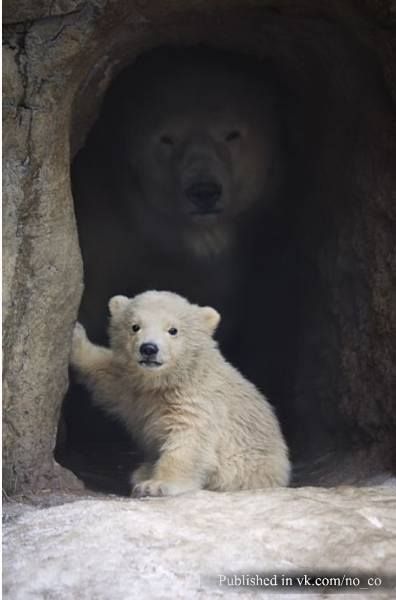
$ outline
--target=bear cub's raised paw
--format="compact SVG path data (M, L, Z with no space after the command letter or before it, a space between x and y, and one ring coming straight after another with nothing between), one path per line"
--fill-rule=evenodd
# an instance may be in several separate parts
M71 356L70 360L72 365L78 367L78 364L84 352L84 348L89 342L84 326L81 323L77 322L74 327L72 337L71 352Z

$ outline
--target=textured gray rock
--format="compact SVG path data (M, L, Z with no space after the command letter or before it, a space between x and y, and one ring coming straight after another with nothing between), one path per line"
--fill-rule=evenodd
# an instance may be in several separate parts
M4 53L3 123L4 139L3 167L4 177L4 274L3 322L4 340L4 487L9 494L24 489L70 486L75 479L69 473L63 481L62 471L52 459L62 399L66 390L70 336L82 291L82 263L78 245L69 175L69 142L70 116L74 90L79 81L79 72L70 65L83 49L83 40L89 31L90 15L84 16L85 30L80 29L79 12L35 21L30 20L42 15L30 14L36 10L40 12L44 4L8 3L9 20L26 22L8 26L5 32ZM72 7L55 2L48 9L51 15L67 11Z
M78 11L83 6L84 2L80 0L36 0L33 2L30 0L23 0L20 2L15 2L12 0L6 0L3 7L4 13L4 23L18 23L63 15L74 11Z
M267 492L222 494L205 492L180 497L140 501L110 497L77 499L67 504L41 508L12 503L5 507L6 521L4 527L4 594L11 600L34 598L121 600L136 598L184 599L234 597L235 589L217 586L215 576L221 574L266 572L280 574L325 572L360 577L364 588L364 573L383 578L396 573L396 523L394 490L341 488L336 490L306 488L297 490L274 490ZM354 598L395 599L396 589L385 589L385 584L373 593L360 591ZM350 597L344 593L327 595L323 588L309 598ZM244 588L235 597L256 598L258 592ZM280 585L274 598L296 598L302 596L282 592Z
M20 56L9 46L5 51L6 70L5 83L4 138L4 267L4 301L3 305L4 349L4 388L5 484L9 493L27 484L36 486L41 476L50 477L52 470L52 450L55 444L56 425L59 415L61 400L67 384L68 346L82 288L82 266L78 248L68 174L68 132L63 123L65 112L61 105L51 108L44 97L35 104L29 99Z

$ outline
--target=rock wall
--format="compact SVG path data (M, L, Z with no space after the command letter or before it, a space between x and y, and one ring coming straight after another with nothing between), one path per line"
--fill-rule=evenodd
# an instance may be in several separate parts
M325 209L318 218L334 218L336 237L313 258L322 274L327 297L326 310L311 320L311 331L326 316L336 321L338 364L326 365L326 350L330 334L315 341L333 384L315 379L314 391L318 393L318 410L329 423L330 436L339 428L351 432L357 423L359 440L377 441L381 449L381 467L391 466L396 417L392 401L395 395L395 348L396 320L394 294L395 176L391 158L395 148L395 125L390 98L396 94L396 53L392 26L395 16L394 2L351 1L345 2L286 1L172 0L103 0L39 2L9 0L5 2L4 83L4 302L3 306L4 356L4 483L7 493L52 486L59 477L52 456L61 404L67 385L67 369L70 335L82 292L82 265L78 246L69 178L70 158L82 144L97 114L104 91L119 69L147 48L166 43L189 44L200 42L276 57L300 100L309 98L308 110L317 110L315 95L309 96L316 74L322 82L328 69L344 74L331 88L341 98L347 95L350 109L361 90L355 109L367 125L358 130L351 153L351 176L343 194L354 199L338 229L337 212ZM327 132L321 154L322 165L310 197L325 196L329 207L338 190L335 182L345 175L345 164L334 172L334 150L342 139L335 128ZM316 365L310 364L303 346L310 346L315 336L310 334L304 337L297 395L301 400L300 422L310 418L312 405L304 406L309 378ZM371 82L368 88L358 81L353 92L345 83L350 65L358 65ZM352 39L361 50L337 54L339 36ZM331 154L332 171L326 170L326 151ZM329 102L322 114L335 109Z

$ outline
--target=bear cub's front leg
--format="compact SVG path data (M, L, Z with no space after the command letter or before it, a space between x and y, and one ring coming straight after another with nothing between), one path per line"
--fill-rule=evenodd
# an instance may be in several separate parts
M85 329L81 323L77 322L74 328L72 338L70 361L71 366L84 378L84 376L94 375L96 371L111 366L113 355L112 351L106 348L93 344L88 338Z
M170 450L165 447L162 455L155 464L143 463L133 474L131 480L133 487L132 495L135 497L156 496L170 496L177 495L202 488L202 478L199 472L194 455L188 447L179 446L177 450Z

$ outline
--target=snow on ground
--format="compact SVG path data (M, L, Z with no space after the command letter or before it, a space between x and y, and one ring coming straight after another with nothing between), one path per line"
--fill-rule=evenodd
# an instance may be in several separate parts
M296 573L300 576L311 573L360 577L360 587L367 587L366 574L383 578L396 573L396 495L394 489L378 488L301 488L223 494L204 491L179 497L137 500L107 496L76 497L65 503L49 506L50 500L35 506L12 502L5 505L3 572L4 597L10 600L103 600L241 598L303 598L302 594L290 593L281 584L281 576ZM219 585L219 575L265 573L277 584L259 592L249 587L241 588ZM352 596L357 599L396 599L396 589L378 585L374 592L362 591ZM319 592L309 594L308 598L351 598L350 594L325 594L323 587Z

